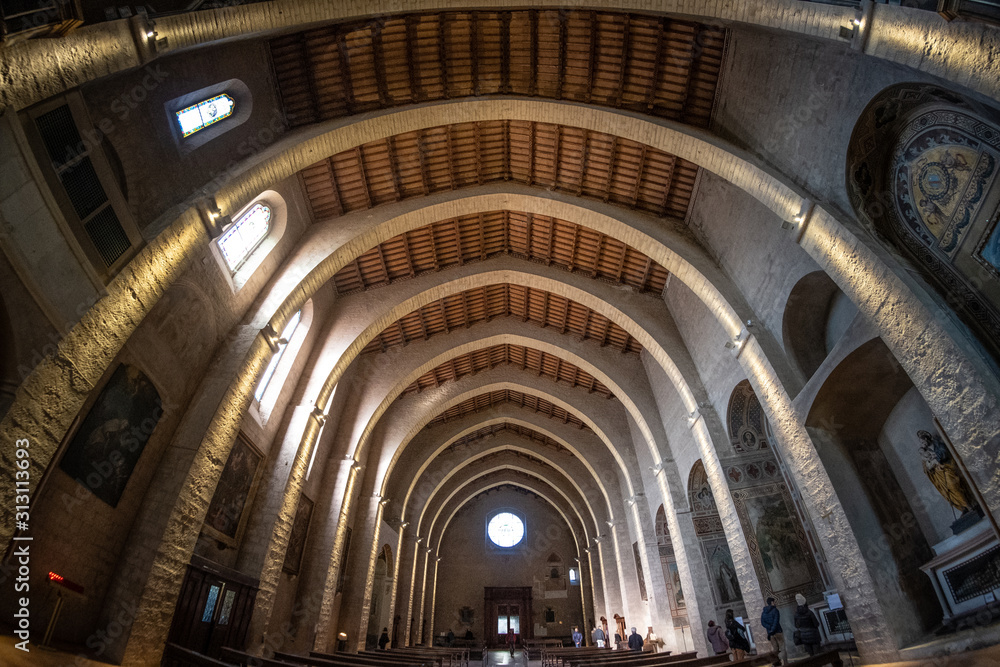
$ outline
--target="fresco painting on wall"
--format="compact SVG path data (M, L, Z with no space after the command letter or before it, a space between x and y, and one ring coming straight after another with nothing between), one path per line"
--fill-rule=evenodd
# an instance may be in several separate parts
M724 538L720 540L714 540L705 543L706 553L712 580L719 598L719 602L724 605L738 602L742 599L742 595L731 554L727 543Z
M750 549L753 560L767 592L780 598L781 602L790 600L795 590L810 586L816 578L812 559L808 554L804 533L795 518L790 496L783 484L769 484L733 492L733 499L748 539L756 545Z
M204 532L230 546L235 546L240 539L245 523L246 509L253 495L259 477L258 473L263 456L252 444L244 434L240 432L221 475L206 517Z
M676 608L685 608L685 603L683 591L681 584L678 567L676 562L670 562L668 565L672 584L674 601Z
M120 364L102 390L69 445L60 463L61 469L111 507L117 506L138 460L163 413L160 396L155 387L144 373L131 365Z

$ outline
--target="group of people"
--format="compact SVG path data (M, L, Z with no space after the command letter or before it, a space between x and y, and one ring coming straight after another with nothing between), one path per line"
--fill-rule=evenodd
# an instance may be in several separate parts
M629 649L635 651L642 651L645 642L642 636L638 634L636 628L632 626L630 635L628 636L627 643ZM593 643L597 648L604 648L606 645L606 636L604 631L600 626L595 626L592 631L591 635ZM580 647L584 638L577 628L573 629L572 638L576 647ZM624 641L619 633L615 633L615 647Z
M713 619L708 622L707 637L709 644L716 655L724 654L732 650L736 661L742 660L750 649L749 637L743 625L735 619L734 611L730 608L726 613L724 626L716 625ZM808 607L804 596L796 594L797 607L794 618L795 631L793 640L796 645L802 645L812 657L819 648L821 641L819 622L814 613ZM776 659L773 665L781 665L787 662L784 635L780 620L780 614L774 603L774 597L769 597L761 615L761 623Z

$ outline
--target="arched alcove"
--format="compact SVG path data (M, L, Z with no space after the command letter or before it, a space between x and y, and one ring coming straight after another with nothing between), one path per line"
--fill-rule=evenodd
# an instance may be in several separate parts
M694 525L710 580L713 594L713 600L717 618L722 618L726 609L734 609L737 616L746 616L746 611L742 598L742 594L729 546L703 462L699 460L694 465L689 473L688 484L688 493Z
M798 367L806 381L813 376L857 314L857 308L824 271L816 271L802 277L793 288L786 303L782 324L785 350Z
M818 393L805 422L861 548L898 647L910 645L928 636L942 620L942 609L928 576L921 570L936 555L931 547L949 538L959 513L952 510L924 472L919 431L935 432L933 414L881 339L876 338L856 349L833 370Z
M944 297L948 304L996 356L1000 346L1000 230L997 225L1000 193L996 178L1000 172L1000 112L936 86L924 84L901 84L885 89L870 102L856 124L848 150L847 191L858 216L892 252L911 265L926 283Z
M778 606L787 606L789 615L793 611L795 594L803 594L812 601L818 599L823 589L818 569L804 529L797 515L792 495L783 477L779 460L768 439L767 420L762 407L749 381L743 380L737 384L731 395L727 413L727 427L735 455L723 461L726 481L747 542L755 572L764 598L774 597Z

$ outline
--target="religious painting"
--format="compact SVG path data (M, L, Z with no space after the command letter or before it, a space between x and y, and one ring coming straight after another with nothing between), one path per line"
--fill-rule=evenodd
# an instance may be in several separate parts
M676 562L668 562L668 568L673 595L674 606L679 609L684 608L686 605L680 578L678 566Z
M689 491L691 504L693 512L717 512L717 507L708 480L706 471L701 461L698 461L691 471L689 481Z
M791 497L784 484L773 483L733 492L733 500L748 540L752 559L765 593L776 596L781 604L791 600L795 592L809 586L819 577L807 546L804 532L794 513Z
M293 575L298 574L300 567L309 525L313 508L313 503L306 495L301 495L296 512L288 542L285 559L282 570Z
M60 463L61 469L111 507L116 507L122 496L135 466L163 413L160 396L154 385L142 371L128 364L120 364L111 376L73 437Z
M205 533L230 546L237 546L246 522L247 508L250 503L258 481L263 456L242 432L237 437L221 475L208 511L203 529Z
M725 539L706 541L704 545L712 581L721 605L730 604L741 601L742 595L731 554Z

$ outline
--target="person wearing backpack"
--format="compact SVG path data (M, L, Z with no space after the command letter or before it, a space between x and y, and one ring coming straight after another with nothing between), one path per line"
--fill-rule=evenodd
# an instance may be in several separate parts
M747 637L745 628L735 620L733 609L727 609L725 619L726 637L734 654L735 661L743 660L750 648L749 641Z
M796 630L793 636L794 643L805 647L810 656L813 656L820 647L821 639L819 629L819 623L815 615L806 605L806 598L800 594L796 594L796 601L798 605L795 613L794 622Z

